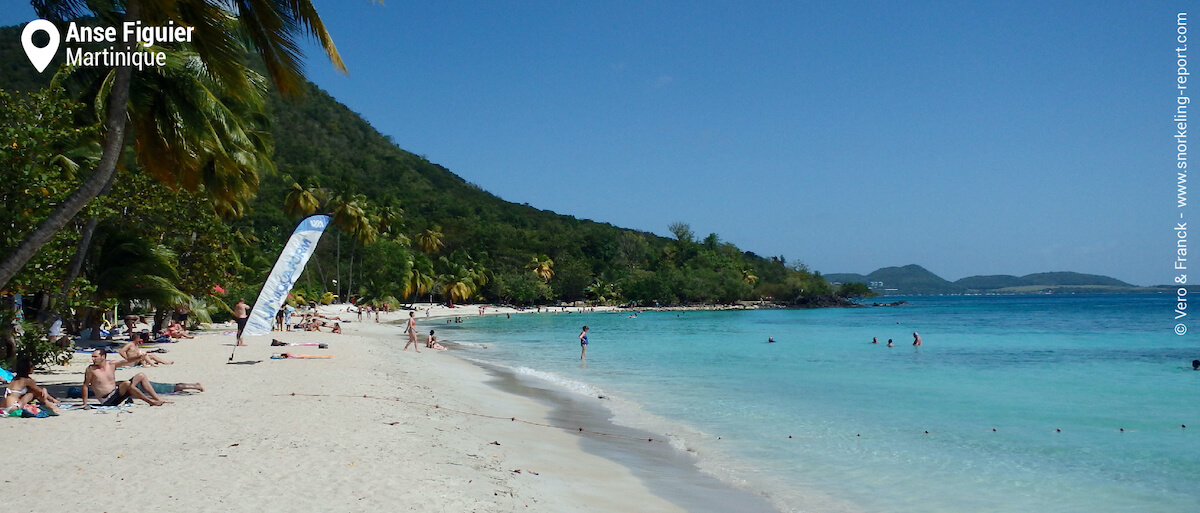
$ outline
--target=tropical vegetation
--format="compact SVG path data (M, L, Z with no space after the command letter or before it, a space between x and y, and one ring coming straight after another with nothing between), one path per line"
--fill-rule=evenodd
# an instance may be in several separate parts
M43 17L54 20L79 19L87 23L136 17L151 23L167 20L199 27L200 42L165 46L169 65L131 75L125 69L58 69L42 78L30 68L4 68L1 83L20 87L0 94L0 162L12 171L0 186L0 198L8 207L0 213L0 288L23 295L24 309L44 324L61 315L72 332L99 325L102 313L156 311L159 323L170 308L188 304L203 319L222 320L237 298L252 301L296 223L309 214L328 214L333 221L293 291L291 302L351 301L398 307L420 301L460 302L487 301L526 305L581 301L641 305L764 300L804 306L832 304L835 291L821 275L781 256L764 258L722 241L715 233L699 239L685 222L671 224L668 238L506 202L423 157L405 151L299 75L296 37L315 37L337 67L341 62L313 7L307 1L263 3L278 11L253 10L242 2L216 5L202 0L148 1L111 3L33 2ZM19 52L19 27L0 28L0 58ZM16 336L7 329L5 357L16 352Z

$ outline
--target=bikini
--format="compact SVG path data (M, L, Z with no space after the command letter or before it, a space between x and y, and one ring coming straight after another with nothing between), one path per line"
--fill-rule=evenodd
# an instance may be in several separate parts
M20 389L12 389L6 387L5 390L4 397L6 398L10 395L20 396L28 393L28 387Z

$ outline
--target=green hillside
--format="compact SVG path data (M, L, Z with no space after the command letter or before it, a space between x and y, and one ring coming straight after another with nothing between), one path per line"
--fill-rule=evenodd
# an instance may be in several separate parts
M1008 287L1020 287L1028 284L1020 277L1009 275L988 275L986 276L974 276L963 278L954 282L968 289L979 290L987 290L998 289Z
M1116 279L1104 276L1071 272L1049 272L1026 275L1021 278L1022 285L1067 286L1089 286L1112 287L1134 287L1132 285Z
M1068 272L1035 273L1021 277L1009 275L990 275L966 277L951 283L917 265L882 268L865 276L852 273L832 274L824 275L832 283L883 283L875 288L879 292L890 295L954 294L1030 294L1053 293L1153 293L1161 292L1159 288L1138 287L1106 276Z
M275 173L259 173L256 195L240 217L223 222L210 212L211 222L228 225L230 236L222 245L236 250L238 271L221 271L230 277L219 284L230 291L225 299L253 296L307 204L294 198L311 197L316 212L340 213L334 222L345 229L332 230L324 236L296 288L306 299L333 293L345 299L352 296L375 300L449 299L455 293L462 299L522 303L587 300L640 303L725 302L766 297L794 305L842 304L822 276L782 257L764 258L722 241L717 234L694 234L686 224L671 225L672 239L503 201L424 157L402 150L363 119L309 82L305 99L285 101L272 93L262 117L269 122ZM0 52L11 65L0 70L0 88L27 91L47 85L55 66L40 75L19 54L19 27L0 28ZM65 83L85 108L95 103L96 82ZM120 176L140 173L137 163L130 162ZM126 218L116 225L137 225L138 219ZM192 270L180 267L185 282ZM179 247L180 254L200 248ZM135 181L122 177L122 186Z
M901 267L887 267L878 269L865 277L871 282L881 282L883 292L890 294L904 294L921 295L944 294L956 294L965 292L966 288L947 281L918 265L912 264Z
M863 275L855 273L834 273L823 275L828 282L833 283L855 283L868 284L869 280Z

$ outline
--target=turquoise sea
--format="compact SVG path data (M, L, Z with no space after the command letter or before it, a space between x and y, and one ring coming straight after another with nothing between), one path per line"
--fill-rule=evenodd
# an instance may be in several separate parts
M1200 373L1190 370L1190 361L1200 358L1200 340L1194 335L1176 336L1172 297L1157 295L1041 295L1011 296L906 297L906 306L838 309L682 312L555 314L474 317L438 332L464 349L459 354L512 369L516 374L553 383L567 392L606 397L618 423L669 435L676 448L693 452L702 471L764 496L782 511L959 512L1200 512ZM580 364L577 334L584 323L591 327L587 364ZM921 333L923 347L911 346L913 331Z

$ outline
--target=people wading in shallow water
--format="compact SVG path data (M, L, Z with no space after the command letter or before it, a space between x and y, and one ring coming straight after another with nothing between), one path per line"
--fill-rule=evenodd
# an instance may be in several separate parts
M913 335L914 337L913 346L918 347L922 345L922 341L918 333L914 332Z
M586 325L582 327L582 331L579 336L581 347L581 360L585 359L588 342L588 332L589 328Z

